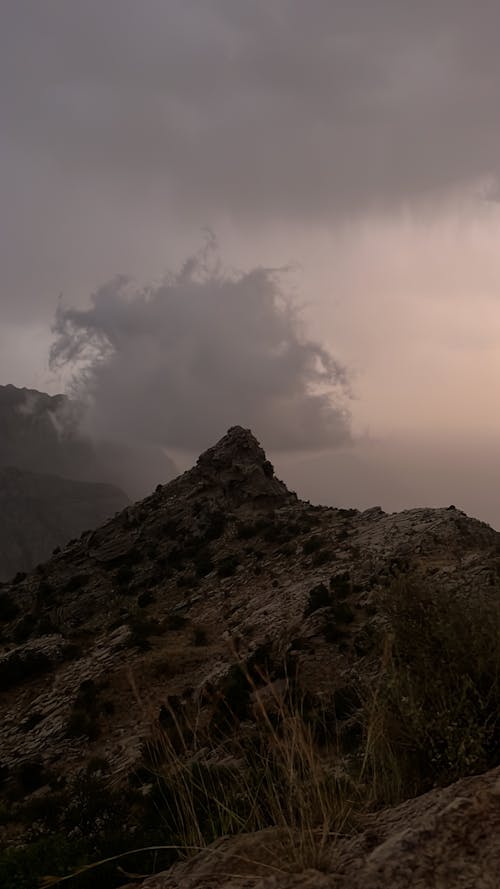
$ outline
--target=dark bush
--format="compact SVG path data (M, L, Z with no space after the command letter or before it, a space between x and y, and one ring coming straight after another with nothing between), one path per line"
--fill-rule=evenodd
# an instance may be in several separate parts
M343 624L351 623L354 619L354 613L350 607L346 602L340 602L334 604L333 608L333 612L334 618L338 623Z
M172 613L168 618L167 625L169 630L174 631L180 630L185 627L188 622L188 618L184 615L180 613Z
M186 572L186 573L179 575L176 582L178 588L195 588L198 584L198 579L196 575L192 572Z
M138 648L144 651L150 649L151 645L148 638L153 635L157 635L161 632L159 624L157 620L153 618L149 618L142 614L130 615L128 622L131 632L130 645Z
M37 759L28 759L18 765L14 776L20 792L24 795L32 793L46 783L47 777L44 766L41 760Z
M175 544L170 550L167 556L168 562L171 568L178 571L184 568L185 554L183 550L179 545Z
M220 561L217 567L217 573L220 578L223 578L231 576L235 573L239 563L239 558L236 554L232 554L225 557Z
M313 566L317 567L335 559L335 554L333 550L327 549L323 549L313 555L312 562Z
M146 607L151 604L154 603L155 599L153 595L149 591L145 591L139 595L137 599L137 603L138 607L142 608Z
M207 517L207 523L203 535L204 542L209 542L220 538L225 529L227 522L226 515L221 511L217 510L210 513Z
M336 598L342 598L350 594L352 586L349 572L342 572L342 573L335 575L330 578L329 585L331 590L335 595Z
M362 702L359 691L355 686L344 686L335 690L333 698L333 704L336 718L342 721L347 720L357 712L362 705Z
M327 542L325 538L319 535L313 535L304 543L303 547L303 551L305 555L309 555L317 551L323 547Z
M52 667L52 663L48 656L42 652L38 651L12 651L0 663L0 692L19 684L29 678L37 677L49 671Z
M98 691L94 681L90 679L83 681L80 685L77 697L74 702L67 726L67 734L70 736L85 736L90 740L94 740L98 737L100 732L98 722L99 712Z
M7 622L15 618L19 613L19 607L10 595L2 592L0 595L0 621Z
M308 596L308 603L304 612L304 616L308 616L321 608L327 607L332 604L332 600L331 595L326 586L322 582L311 589Z
M83 588L89 579L89 575L83 574L76 574L71 577L66 583L64 588L65 592L70 593L75 592Z
M496 596L477 595L472 591L462 595L427 584L419 577L396 580L380 598L380 607L390 635L390 649L386 638L381 657L381 676L376 697L369 703L366 736L371 741L367 748L366 762L375 785L374 792L381 802L395 801L424 792L433 786L448 784L464 776L485 771L500 763L500 606Z
M19 644L27 640L32 634L37 623L36 617L32 614L28 613L21 618L14 627L12 635L15 642Z
M236 530L238 538L244 540L250 539L265 530L270 528L273 524L273 519L270 517L262 517L252 522L245 522L238 524Z
M204 547L198 551L194 559L194 565L196 573L198 577L203 577L210 573L214 568L209 547Z
M41 580L36 591L36 598L38 606L42 606L48 604L52 604L54 600L54 589L50 583L45 580Z
M193 644L196 646L203 646L207 645L208 641L207 631L202 627L195 627L193 633Z
M13 584L17 584L21 582L26 579L28 573L24 572L17 572L12 581Z
M124 564L119 567L114 576L114 581L122 588L128 587L132 580L134 572L131 566L127 564Z

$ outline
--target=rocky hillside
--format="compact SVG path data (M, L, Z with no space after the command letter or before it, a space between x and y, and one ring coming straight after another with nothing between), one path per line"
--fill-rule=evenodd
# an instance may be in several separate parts
M11 467L0 468L0 580L10 579L18 572L27 572L50 557L54 549L63 545L70 539L79 536L86 529L95 527L126 506L129 500L120 490L112 485L82 482L25 471Z
M499 686L500 638L499 604L500 540L498 533L452 506L387 515L377 507L364 512L313 506L286 489L251 433L237 426L200 457L195 467L96 529L83 534L31 574L0 588L0 774L2 795L0 876L14 886L34 886L41 875L66 872L97 858L149 845L200 847L229 834L244 834L229 842L226 865L233 875L243 868L249 885L276 886L381 886L384 873L392 886L492 887L499 846L488 846L498 810L494 776L466 793L460 787L445 799L432 789L500 764ZM456 799L481 797L487 787L486 837L471 839L468 877L409 880L412 852L437 823L452 823ZM174 852L164 849L81 874L75 886L120 886L128 872L152 873L172 864ZM145 883L152 888L225 886L217 852ZM490 877L481 883L471 877L485 848ZM410 812L387 806L430 790ZM363 879L375 857L378 876ZM369 828L370 811L386 809ZM409 841L394 838L405 828Z

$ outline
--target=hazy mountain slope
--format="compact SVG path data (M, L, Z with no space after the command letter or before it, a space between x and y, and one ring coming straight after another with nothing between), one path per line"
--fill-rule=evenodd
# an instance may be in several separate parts
M93 441L83 433L81 427L81 414L76 404L64 395L50 396L42 392L8 385L0 387L0 466L11 466L30 471L51 474L80 481L109 483L117 485L132 498L144 496L158 483L170 479L175 473L175 466L160 448L146 445L125 445L110 441Z
M81 534L85 530L99 525L128 503L128 498L117 488L112 485L82 482L0 466L0 581L13 577L16 572L32 570L37 564L49 558L55 547L62 546L70 539Z
M7 385L0 387L0 466L15 466L22 469L74 478L82 478L92 470L95 457L91 445L78 434L78 417L69 399L62 395L51 396L34 390Z

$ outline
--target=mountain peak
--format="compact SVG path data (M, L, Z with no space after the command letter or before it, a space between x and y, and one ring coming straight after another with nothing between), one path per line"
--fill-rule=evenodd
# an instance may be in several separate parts
M251 431L240 426L232 426L219 441L201 454L195 466L163 487L164 495L191 501L193 497L212 501L217 500L221 509L242 507L267 511L282 505L287 501L297 499L295 494L289 491L285 484L274 475L274 469L265 452Z
M214 445L201 454L197 462L198 466L202 468L211 468L217 470L229 469L238 464L251 465L261 468L267 477L272 477L274 473L273 465L267 460L265 452L251 431L237 425L230 428L224 436Z

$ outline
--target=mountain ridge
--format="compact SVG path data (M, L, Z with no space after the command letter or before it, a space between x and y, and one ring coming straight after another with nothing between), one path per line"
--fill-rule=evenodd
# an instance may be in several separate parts
M40 797L42 834L68 823L72 790L98 761L100 781L125 795L119 815L122 839L138 828L132 814L155 798L150 756L166 738L177 745L182 731L181 756L210 770L222 769L236 744L256 742L262 729L255 711L261 699L271 705L298 682L311 724L326 724L341 746L338 768L350 770L362 754L364 709L360 689L370 693L379 677L386 636L387 600L399 597L410 612L424 589L424 613L439 616L441 604L452 603L450 614L469 615L471 627L478 614L498 602L500 534L454 507L387 514L377 507L362 511L316 506L300 500L277 479L265 453L249 430L233 426L216 445L203 453L193 468L71 543L32 574L0 586L0 702L6 718L0 728L0 762L4 771L3 794L15 796L9 832L19 842L31 834L23 825L23 813ZM28 767L35 773L34 786L18 788ZM495 765L493 745L483 764ZM468 621L460 619L459 631L467 631Z

